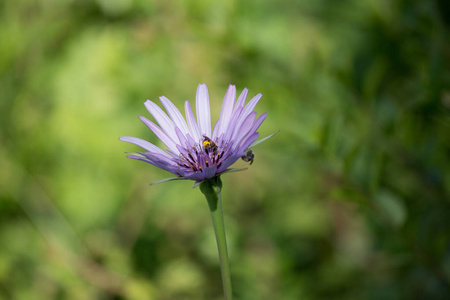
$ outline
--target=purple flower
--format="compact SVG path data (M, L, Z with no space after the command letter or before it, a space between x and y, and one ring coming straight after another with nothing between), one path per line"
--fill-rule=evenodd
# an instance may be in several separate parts
M185 103L186 120L173 103L164 96L160 97L161 102L168 114L152 101L148 100L144 103L147 109L157 122L159 126L144 117L139 117L168 148L163 150L149 142L135 137L120 137L120 140L132 143L143 148L146 152L133 153L127 157L149 163L178 176L166 180L185 179L194 180L198 183L226 172L236 170L228 168L241 157L245 157L246 151L260 134L256 132L268 114L264 113L257 118L254 109L263 94L257 95L245 105L248 90L244 89L236 101L236 89L234 85L229 86L224 98L219 120L215 124L214 128L211 132L211 121L208 91L205 84L200 84L197 89L196 100L196 107L197 121L195 118L188 99Z

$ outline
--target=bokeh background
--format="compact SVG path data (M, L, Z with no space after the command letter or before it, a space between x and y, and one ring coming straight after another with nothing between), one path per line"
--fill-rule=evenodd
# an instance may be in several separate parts
M250 97L264 93L256 111L270 114L260 130L262 137L281 130L274 138L254 148L255 162L248 171L223 175L223 198L235 299L344 299L450 299L450 2L443 0L248 1L62 0L2 0L0 10L0 299L223 299L216 245L207 204L199 189L192 189L192 182L170 182L151 187L147 184L171 175L147 164L125 158L125 152L140 148L118 141L119 136L137 136L159 144L154 135L138 119L139 114L150 117L142 102L165 95L180 108L186 99L194 100L198 83L208 84L213 114L216 118L228 84L235 84L239 92L248 86ZM247 166L242 160L236 167Z

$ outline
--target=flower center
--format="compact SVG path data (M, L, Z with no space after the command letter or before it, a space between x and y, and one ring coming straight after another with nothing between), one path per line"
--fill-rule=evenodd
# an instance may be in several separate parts
M223 161L225 159L230 155L230 151L228 151L228 145L219 138L219 142L218 140L217 143L206 136L203 136L203 140L200 141L200 143L190 148L179 148L180 154L178 159L174 159L176 163L180 166L191 170L195 172L200 171L207 167L216 166L219 168Z

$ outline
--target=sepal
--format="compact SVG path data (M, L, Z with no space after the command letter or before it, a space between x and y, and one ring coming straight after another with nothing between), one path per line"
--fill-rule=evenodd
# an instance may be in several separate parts
M150 185L154 185L162 183L169 181L182 180L187 180L187 179L180 177L170 177L172 178L168 178L161 180L150 183Z
M279 130L274 133L268 136L253 142L248 148L249 149L263 142L277 134L280 130Z
M226 169L225 171L221 173L221 175L226 173L233 172L238 172L243 171L249 169L247 168L229 168L231 169Z

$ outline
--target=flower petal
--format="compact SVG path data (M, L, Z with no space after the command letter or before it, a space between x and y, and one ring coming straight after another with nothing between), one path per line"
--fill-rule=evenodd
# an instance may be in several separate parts
M189 135L187 135L187 139L188 147L195 147L197 144L197 142Z
M245 101L248 93L248 89L246 88L245 87L238 98L234 107L233 114L236 112L236 108L241 107L241 106L244 107Z
M162 164L166 164L169 166L174 167L175 165L175 164L170 157L165 156L167 155L162 155L158 153L150 152L138 152L137 154L141 155L150 160L151 161L157 162Z
M176 147L176 144L172 138L167 135L164 131L155 124L149 120L144 117L140 116L141 121L149 127L155 134L171 151L175 153L179 153Z
M179 176L183 175L181 173L176 166L170 165L163 161L153 160L139 156L133 155L128 155L127 157L132 159L139 160L146 162L164 170L165 170Z
M142 148L150 152L156 152L166 156L169 157L169 155L163 151L163 150L151 143L145 140L139 138L133 137L123 136L125 137L120 137L119 140L131 143L141 147Z
M200 131L197 123L194 116L188 99L185 102L185 112L187 121L192 134L193 139L198 142L200 141L201 137Z
M246 139L248 137L255 133L258 129L259 127L265 119L267 117L267 113L263 113L262 115L258 117L258 119L254 122L252 126L245 135L242 135L241 140L241 141ZM239 145L239 142L236 144L234 145Z
M216 139L218 135L218 133L220 129L220 120L221 119L217 120L214 126L213 132L211 138L212 140L216 140Z
M239 158L243 156L245 151L252 142L258 138L259 134L260 133L256 133L251 136L235 151L233 155L224 160L218 170L218 174L223 172L230 166L236 162Z
M229 122L232 116L236 94L236 89L234 85L229 85L229 86L225 95L222 106L219 121L219 128L217 133L217 137L218 136L226 131L228 127Z
M213 165L215 166L207 167L207 168L203 170L203 174L204 173L206 178L211 178L215 176L216 175L217 167L217 166Z
M234 106L232 115L230 120L226 131L225 132L225 139L230 139L234 132L237 125L238 120L244 107L245 101L246 98L248 93L248 89L246 87L241 93L239 97Z
M177 140L177 137L175 133L175 127L173 122L160 107L153 102L149 100L148 100L143 104L145 105L147 109L161 127L172 140L175 141Z
M240 143L243 137L247 135L252 127L255 120L256 114L256 112L251 112L245 119L241 125L241 126L236 128L235 134L233 135L232 140L234 140L234 145L237 147Z
M244 141L240 146L238 150L238 153L241 153L241 157L244 153L255 140L259 137L259 133L257 132L250 136L245 140Z
M237 122L241 112L243 108L242 106L237 109L236 114L235 113L230 121L227 131L225 133L225 137L223 137L227 140L231 139L232 136L237 129Z
M163 96L162 97L161 95L160 100L163 105L168 113L170 117L173 121L176 127L177 127L181 130L184 135L185 135L191 132L190 131L187 125L185 120L180 112L170 100Z
M211 123L210 108L208 92L207 88L205 84L200 84L197 89L196 102L196 106L197 118L200 130L200 134L205 136L211 137Z
M177 135L180 142L180 145L184 147L187 147L188 146L186 137L185 137L181 131L177 126L175 129Z
M265 113L261 114L254 123L250 131L250 133L255 132L257 131L260 126L267 116L267 115L266 111Z
M224 160L218 169L218 173L222 173L224 171L230 166L236 162L242 155L243 154L235 154L231 156Z
M237 126L242 123L245 118L252 112L262 96L262 94L258 94L245 106L240 115L237 122L238 125Z
M247 138L241 146L235 151L233 155L224 160L218 170L218 174L223 172L230 166L234 163L241 157L245 154L245 151L252 142L258 138L259 134L260 133L255 133L248 138Z
M193 173L189 175L184 176L185 178L198 181L202 181L206 179L205 174L202 173L204 172L199 171L194 173Z

